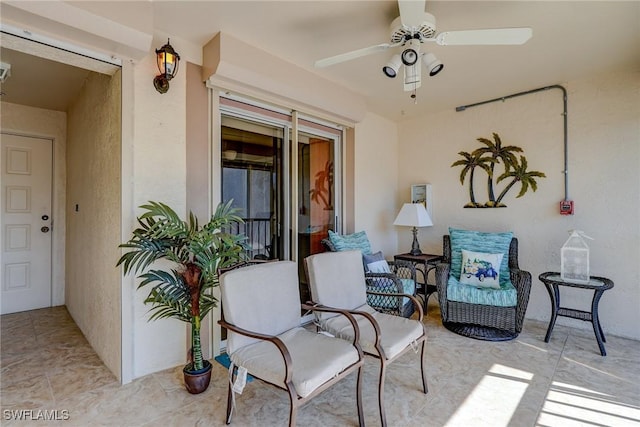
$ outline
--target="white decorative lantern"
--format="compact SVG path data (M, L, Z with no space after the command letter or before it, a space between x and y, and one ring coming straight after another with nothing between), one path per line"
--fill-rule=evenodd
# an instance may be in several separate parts
M587 236L581 230L570 230L571 235L564 244L561 250L561 278L565 281L574 283L585 284L589 282L589 248L584 239L584 238L593 239Z

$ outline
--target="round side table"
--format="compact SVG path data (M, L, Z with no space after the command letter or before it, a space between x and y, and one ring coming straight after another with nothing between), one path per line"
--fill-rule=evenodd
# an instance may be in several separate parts
M549 342L557 317L562 316L591 322L600 351L602 356L606 356L606 351L603 343L607 341L606 340L599 321L598 310L598 304L600 299L605 291L614 287L614 283L609 279L601 277L590 276L590 281L585 284L569 282L562 279L560 273L556 272L546 272L539 275L539 279L545 285L550 296L552 308L551 318L549 324L544 341ZM561 307L560 302L559 286L578 288L594 291L590 312L571 308Z

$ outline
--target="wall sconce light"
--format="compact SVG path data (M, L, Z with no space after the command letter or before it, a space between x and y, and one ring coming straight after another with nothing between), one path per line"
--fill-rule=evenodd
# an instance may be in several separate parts
M156 49L157 60L157 64L160 74L154 78L154 86L157 91L162 94L166 93L169 88L169 81L174 78L177 73L180 59L180 57L170 44L168 39L167 43L159 49Z

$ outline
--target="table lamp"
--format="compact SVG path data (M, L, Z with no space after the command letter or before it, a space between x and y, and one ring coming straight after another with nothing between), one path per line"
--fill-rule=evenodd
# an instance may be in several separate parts
M423 204L419 203L405 203L401 209L394 222L394 225L401 226L409 226L413 227L412 231L413 233L413 241L411 250L409 253L414 256L422 254L417 238L417 228L420 227L432 226L433 224L429 215Z

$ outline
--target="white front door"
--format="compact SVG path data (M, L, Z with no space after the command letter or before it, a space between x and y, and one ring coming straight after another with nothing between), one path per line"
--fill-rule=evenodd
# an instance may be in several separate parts
M2 194L0 198L2 261L1 282L1 314L16 312L51 306L52 217L52 141L48 139L14 135L2 133L1 142Z

